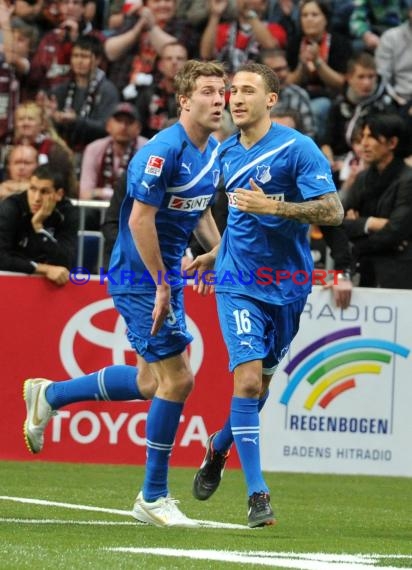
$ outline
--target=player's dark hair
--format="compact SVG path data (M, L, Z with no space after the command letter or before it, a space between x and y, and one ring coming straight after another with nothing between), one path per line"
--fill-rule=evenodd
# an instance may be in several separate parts
M245 72L254 73L261 76L263 78L266 88L267 93L273 92L277 94L279 93L279 80L275 72L271 68L264 64L256 63L253 62L242 65L237 69L236 74L240 72Z

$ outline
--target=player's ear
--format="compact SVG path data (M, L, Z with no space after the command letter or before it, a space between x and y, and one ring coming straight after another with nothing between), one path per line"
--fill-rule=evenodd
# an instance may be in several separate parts
M268 108L271 109L275 106L278 100L278 94L277 94L274 92L270 92L268 95Z
M56 201L56 202L60 202L63 199L64 195L64 190L65 189L61 188L55 191Z
M187 96L183 95L181 95L179 99L179 103L182 110L184 109L184 110L188 111L190 107L188 106L189 99Z

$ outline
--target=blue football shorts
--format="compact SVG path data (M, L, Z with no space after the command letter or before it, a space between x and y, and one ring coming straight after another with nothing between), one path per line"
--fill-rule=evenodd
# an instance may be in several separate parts
M260 301L251 297L238 294L219 292L216 296L219 319L222 332L229 355L229 368L232 372L238 365L254 360L262 360L263 372L268 375L273 374L282 359L288 351L291 343L298 331L300 318L306 302L306 297L286 305L275 305Z
M156 336L151 336L150 332L153 324L152 314L155 301L155 291L145 290L140 293L116 294L112 296L116 308L126 322L128 340L135 351L145 359L148 363L155 362L180 354L193 339L192 335L188 332L185 318L183 298L183 288L172 289L171 298L171 306L169 314Z

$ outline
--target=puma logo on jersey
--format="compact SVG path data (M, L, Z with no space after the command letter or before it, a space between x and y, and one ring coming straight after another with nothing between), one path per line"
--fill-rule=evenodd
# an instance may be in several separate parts
M327 174L322 175L318 174L317 176L316 174L316 180L326 180L324 181L329 182L329 179Z
M252 350L253 350L252 341L250 340L251 341L242 340L241 342L240 340L240 345L243 346L247 346Z
M156 185L153 184L149 185L146 181L142 181L142 186L146 188L150 193L150 189Z
M243 442L250 442L254 444L255 445L257 445L258 436L254 438L246 437L242 437L241 440Z
M187 174L191 174L191 163L187 164L183 162L182 162L181 166L189 173Z

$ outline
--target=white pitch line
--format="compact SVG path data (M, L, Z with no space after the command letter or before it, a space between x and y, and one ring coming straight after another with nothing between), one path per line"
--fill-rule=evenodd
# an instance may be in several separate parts
M282 568L288 568L296 570L371 570L371 568L386 570L401 570L400 567L386 566L376 566L380 559L388 559L393 558L397 556L365 554L351 555L304 553L250 552L237 552L208 550L204 549L198 550L186 550L167 548L146 548L124 547L114 547L103 549L113 552L143 554L151 554L157 556L187 558L197 560L202 560L237 563L244 565L249 564ZM403 568L403 570L412 570L412 568Z
M99 512L111 514L116 514L131 517L132 515L132 511L91 506L44 500L22 497L0 496L0 500L5 500L29 504L48 506L52 506L75 510L80 510L94 512ZM207 528L212 528L236 530L238 529L243 530L257 530L255 529L251 529L247 526L243 525L213 521L199 520L193 519L197 521L200 527ZM137 522L134 524L145 524Z
M36 524L34 525L43 524L70 525L113 526L134 526L137 524L144 524L137 521L108 521L90 520L86 521L78 520L49 519L35 519L13 518L0 518L0 522L5 523L30 524Z
M116 514L128 516L132 516L131 511L125 510L113 509L91 506L52 501L38 499L19 497L4 496L0 496L0 500L8 500L16 502L41 505L46 506L53 506L70 509L77 510L82 510L94 512L102 512L112 514Z

